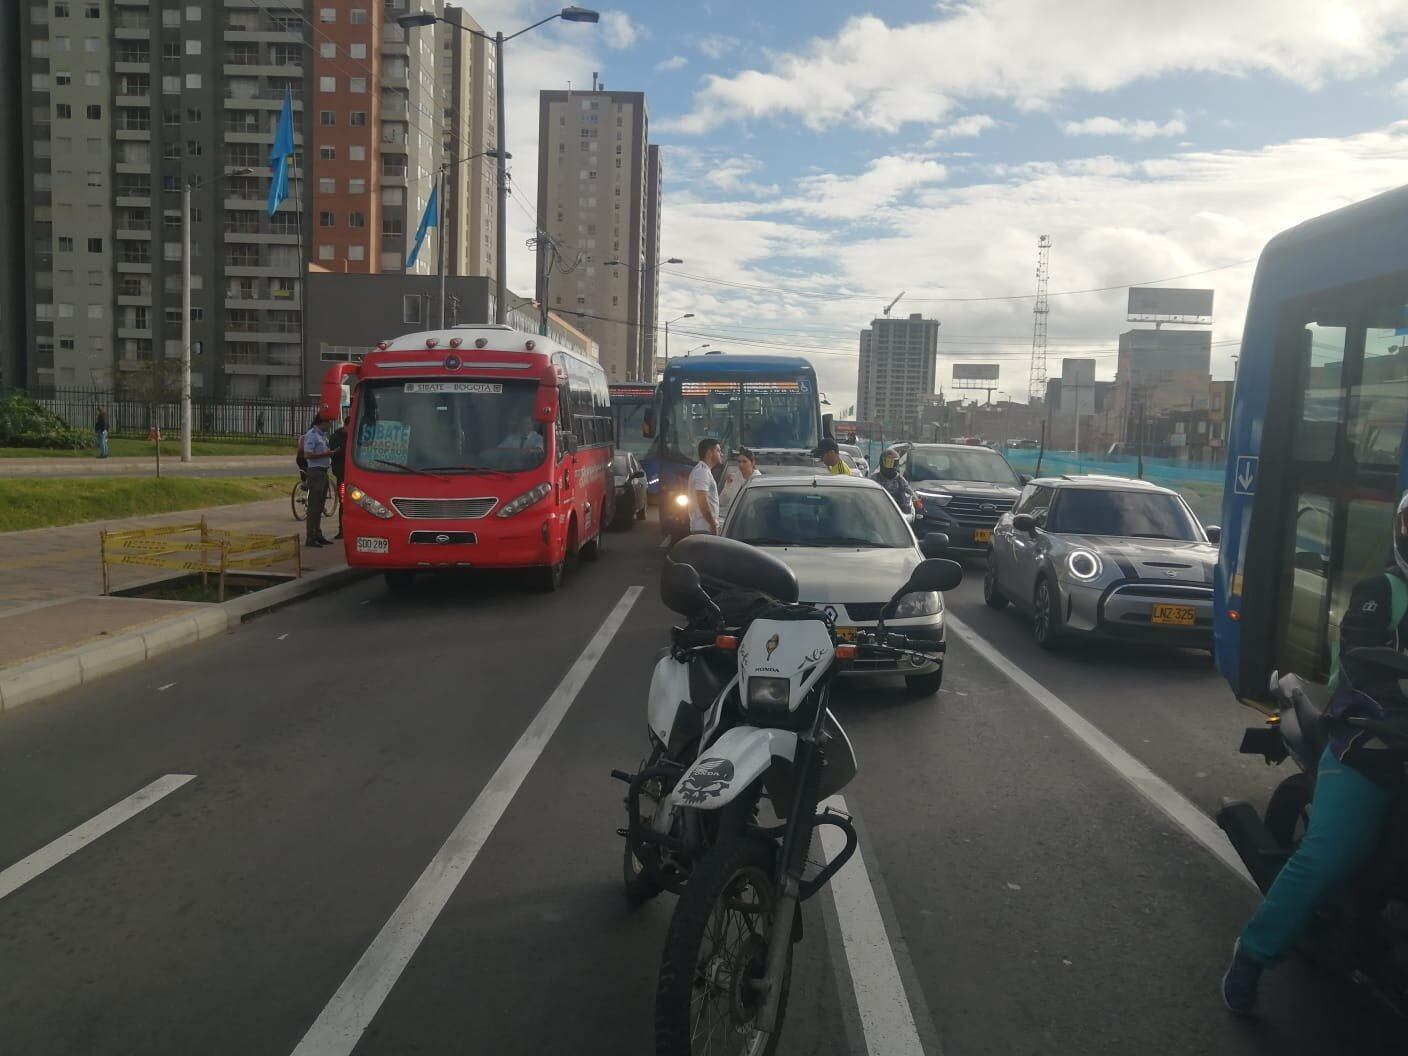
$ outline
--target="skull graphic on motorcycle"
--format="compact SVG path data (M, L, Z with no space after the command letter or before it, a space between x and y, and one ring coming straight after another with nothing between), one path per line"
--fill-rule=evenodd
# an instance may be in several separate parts
M700 761L683 780L680 790L682 800L687 803L696 804L720 796L734 776L734 766L729 760L720 758L709 758Z

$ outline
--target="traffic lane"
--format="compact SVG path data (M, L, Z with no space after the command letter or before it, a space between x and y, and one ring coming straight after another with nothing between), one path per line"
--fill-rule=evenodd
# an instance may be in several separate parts
M86 811L96 814L151 773L196 773L195 781L0 902L0 962L27 965L0 1000L0 1051L266 1052L292 1049L621 594L605 564L580 570L570 591L552 598L528 593L504 577L448 578L406 597L390 595L374 581L272 614L222 638L94 685L37 710L24 730L0 730L0 793L38 813L55 783L87 781L90 759L67 745L123 759L135 777L89 790ZM6 761L40 755L56 764L28 778L44 782L30 795ZM168 694L152 695L151 685L177 682ZM66 818L51 825L46 840L62 833Z
M946 606L963 622L1211 816L1226 797L1246 799L1263 806L1275 784L1291 772L1285 768L1269 769L1261 758L1241 755L1238 750L1244 728L1261 722L1258 714L1238 703L1204 651L1074 640L1046 652L1033 641L1030 618L1011 606L996 612L982 602L982 569L980 561L965 568L965 580L958 590L945 595Z
M653 1052L654 996L665 936L677 899L666 893L634 910L626 905L622 883L623 840L614 831L625 823L624 785L608 776L613 768L633 770L649 752L646 716L651 671L676 619L659 601L656 587L662 558L654 532L629 533L628 578L648 587L355 1052L356 1056L456 1052L472 1036L476 1049L497 1054L573 1053L609 1055ZM804 907L805 942L796 949L786 1026L779 1054L841 1056L849 1052L819 898ZM618 546L606 560L616 562L627 546Z
M944 691L928 701L910 701L899 690L845 683L833 706L855 745L861 768L851 794L876 870L884 879L903 943L945 1049L967 1055L1021 1052L1207 1054L1388 1053L1389 1023L1336 984L1294 964L1265 977L1262 1020L1248 1024L1227 1014L1217 988L1235 937L1256 904L1255 892L1144 799L1042 709L958 640L951 642Z

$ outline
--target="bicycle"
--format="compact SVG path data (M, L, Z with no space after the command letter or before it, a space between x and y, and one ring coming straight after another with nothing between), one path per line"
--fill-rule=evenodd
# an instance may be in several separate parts
M299 469L299 479L293 486L290 498L294 521L305 522L307 516L308 488L306 472ZM338 512L340 487L340 482L330 475L329 482L323 505L323 517L328 518L335 518Z

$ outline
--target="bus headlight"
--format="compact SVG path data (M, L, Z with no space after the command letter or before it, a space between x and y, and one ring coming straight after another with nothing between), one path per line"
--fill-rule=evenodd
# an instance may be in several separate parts
M1098 555L1089 550L1079 549L1072 552L1067 559L1067 569L1074 578L1083 582L1088 582L1098 577L1102 570L1102 564Z
M688 499L687 495L681 493L674 496L674 501L675 505L681 508L686 508L688 505Z
M550 483L544 482L510 501L497 511L497 516L501 518L511 517L525 510L549 496L552 488Z
M380 502L357 487L353 487L347 491L347 498L362 509L381 519L390 519L394 517L394 513Z
M935 615L942 611L942 604L940 594L935 591L922 591L907 593L898 601L894 614L894 618L912 618Z

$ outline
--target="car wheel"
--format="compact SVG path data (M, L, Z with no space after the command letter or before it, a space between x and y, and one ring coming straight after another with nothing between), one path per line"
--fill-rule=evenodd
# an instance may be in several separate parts
M1059 604L1056 593L1049 576L1043 574L1038 578L1033 599L1033 628L1035 640L1040 648L1047 650L1055 648L1058 642L1059 632Z
M943 677L943 670L942 665L937 671L925 674L905 675L906 691L909 696L917 698L929 697L937 693L941 688Z
M989 549L987 557L987 563L983 583L983 596L985 604L991 609L1000 610L1008 606L1008 600L1002 593L997 581L997 576L994 553Z

